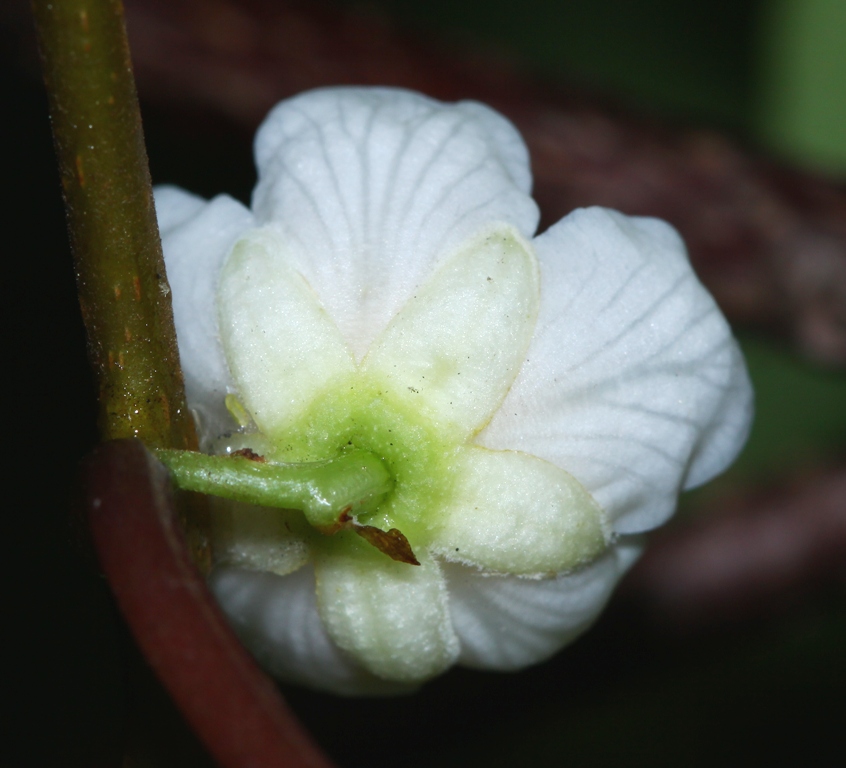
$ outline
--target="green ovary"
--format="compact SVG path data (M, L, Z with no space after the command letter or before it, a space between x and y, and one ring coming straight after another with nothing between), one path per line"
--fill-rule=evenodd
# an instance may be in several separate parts
M455 458L460 445L440 438L437 426L421 415L412 391L407 398L397 394L371 377L359 374L335 383L314 399L306 410L286 429L283 436L267 435L275 448L268 458L282 462L318 461L335 457L351 446L370 451L383 461L394 478L395 488L377 509L359 517L360 522L385 530L396 527L407 537L413 548L424 547L430 543L451 495L455 472Z

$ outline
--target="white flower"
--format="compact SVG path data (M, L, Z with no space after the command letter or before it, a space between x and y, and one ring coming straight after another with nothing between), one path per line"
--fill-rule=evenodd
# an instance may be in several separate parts
M275 462L332 458L350 442L381 457L396 480L394 491L363 523L405 533L421 565L393 561L347 530L327 537L308 527L301 513L226 503L217 516L218 567L211 584L239 634L267 669L281 678L343 693L389 692L413 685L457 664L509 671L547 658L590 625L641 548L641 534L671 517L680 491L705 482L730 464L746 437L751 415L751 392L743 361L724 318L692 272L680 237L664 222L598 209L578 210L532 241L538 219L525 146L510 122L478 103L445 104L399 90L344 88L313 91L277 105L255 139L259 178L250 210L225 195L208 202L175 188L160 188L156 197L188 396L209 451L250 447ZM232 412L253 425L239 433Z

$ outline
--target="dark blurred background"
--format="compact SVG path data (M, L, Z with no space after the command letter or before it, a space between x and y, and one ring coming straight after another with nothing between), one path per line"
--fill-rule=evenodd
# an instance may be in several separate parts
M744 323L736 317L758 394L759 414L750 447L735 469L712 489L697 492L657 548L681 541L720 541L706 517L734 514L746 550L730 555L742 563L788 537L774 570L730 570L723 591L685 593L682 576L698 549L677 549L683 565L659 562L626 585L595 628L558 658L517 676L453 671L413 697L390 701L348 701L288 688L284 692L321 743L342 766L750 765L831 762L831 751L841 745L846 678L843 550L790 549L815 508L834 510L822 523L842 538L846 499L842 479L846 441L846 380L842 359L814 360L781 323ZM458 61L464 75L444 90L477 96L473 72L500 73L511 94L527 82L544 94L574 88L612 115L714 129L749 151L762 152L830 178L832 199L841 201L846 155L846 6L834 0L711 0L525 0L517 5L499 0L397 0L271 5L289 9L277 57L267 40L256 54L252 24L268 10L260 0L162 3L152 0L126 0L153 178L208 195L224 190L246 201L253 183L250 139L263 103L329 77L358 50L384 50L393 57L411 81ZM9 610L4 690L13 710L0 758L9 766L104 765L121 747L125 693L123 664L129 639L70 513L75 466L96 442L93 397L43 93L26 2L12 0L0 12L0 66L2 70L5 270L2 279L11 464L6 474L6 520L11 523L6 591ZM180 45L179 13L192 20L193 48ZM678 575L681 598L659 584ZM361 76L378 83L381 73L374 68ZM798 556L818 562L796 567ZM728 593L753 596L734 603Z

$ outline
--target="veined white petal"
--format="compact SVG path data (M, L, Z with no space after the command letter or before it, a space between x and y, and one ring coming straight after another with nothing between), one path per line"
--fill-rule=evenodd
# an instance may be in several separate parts
M624 537L600 558L581 570L549 579L535 580L509 576L486 576L468 567L450 564L444 566L450 597L450 610L455 631L461 643L460 664L475 668L508 671L543 661L571 642L589 627L605 605L615 585L640 554L644 545L639 537Z
M512 227L494 225L465 244L412 297L372 347L364 361L363 369L378 376L395 392L419 406L420 411L437 423L444 434L453 434L458 440L467 438L484 425L505 396L522 363L534 329L539 299L537 262L530 246Z
M444 559L476 566L486 572L544 576L577 568L595 559L608 545L609 532L604 512L586 490L567 472L537 457L512 451L492 451L471 446L457 456L456 486L453 490L451 505L444 510L444 519L433 550Z
M221 338L226 357L240 396L261 431L270 436L283 435L285 430L321 389L338 377L353 371L353 362L336 326L322 308L310 286L289 262L287 244L279 234L269 229L252 230L235 244L220 276L218 307Z
M492 221L508 221L526 237L532 236L538 221L537 207L528 195L530 184L527 153L521 137L508 121L483 105L467 102L448 106L415 93L395 89L335 88L309 92L281 103L270 114L257 134L255 150L260 179L252 201L258 222L282 226L291 248L291 258L318 295L359 360L377 335L437 265L438 260Z
M279 679L344 695L387 695L408 692L409 686L376 678L357 665L335 646L327 634L318 614L316 602L314 570L309 566L283 577L272 574L227 567L215 568L210 577L210 586L240 639L266 670Z
M155 192L156 208L162 235L162 244L173 305L173 312L188 404L197 413L201 439L206 443L235 426L224 406L224 398L232 383L219 337L216 303L217 280L224 260L235 241L254 224L249 210L229 196L220 195L209 202L174 187L156 187Z
M679 490L708 479L729 465L746 439L751 418L752 396L744 363L725 319L690 267L682 241L669 225L654 219L632 219L612 211L597 208L576 211L534 241L541 267L543 290L536 334L517 380L479 442L491 448L518 449L546 459L573 474L609 514L618 532L639 532L659 525L672 514Z
M318 556L316 563L318 609L331 638L357 662L380 678L401 683L419 683L440 673L453 664L458 654L458 641L451 627L446 586L438 564L419 553L420 567L396 562L377 552L371 553L360 548L346 552L339 549L326 556Z

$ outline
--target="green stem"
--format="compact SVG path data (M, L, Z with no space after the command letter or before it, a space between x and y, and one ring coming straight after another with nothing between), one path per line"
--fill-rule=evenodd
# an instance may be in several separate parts
M393 479L381 460L368 451L351 450L332 460L299 464L273 463L241 457L212 456L195 452L172 450L157 450L156 455L170 470L175 481L180 488L258 505L302 510L310 524L318 528L331 529L344 515L365 512L379 504L393 486Z
M88 334L90 354L100 393L100 428L103 439L138 437L152 447L197 448L194 428L185 400L169 296L155 214L140 117L120 0L33 0L44 78L47 87L55 146L59 163L82 312Z

